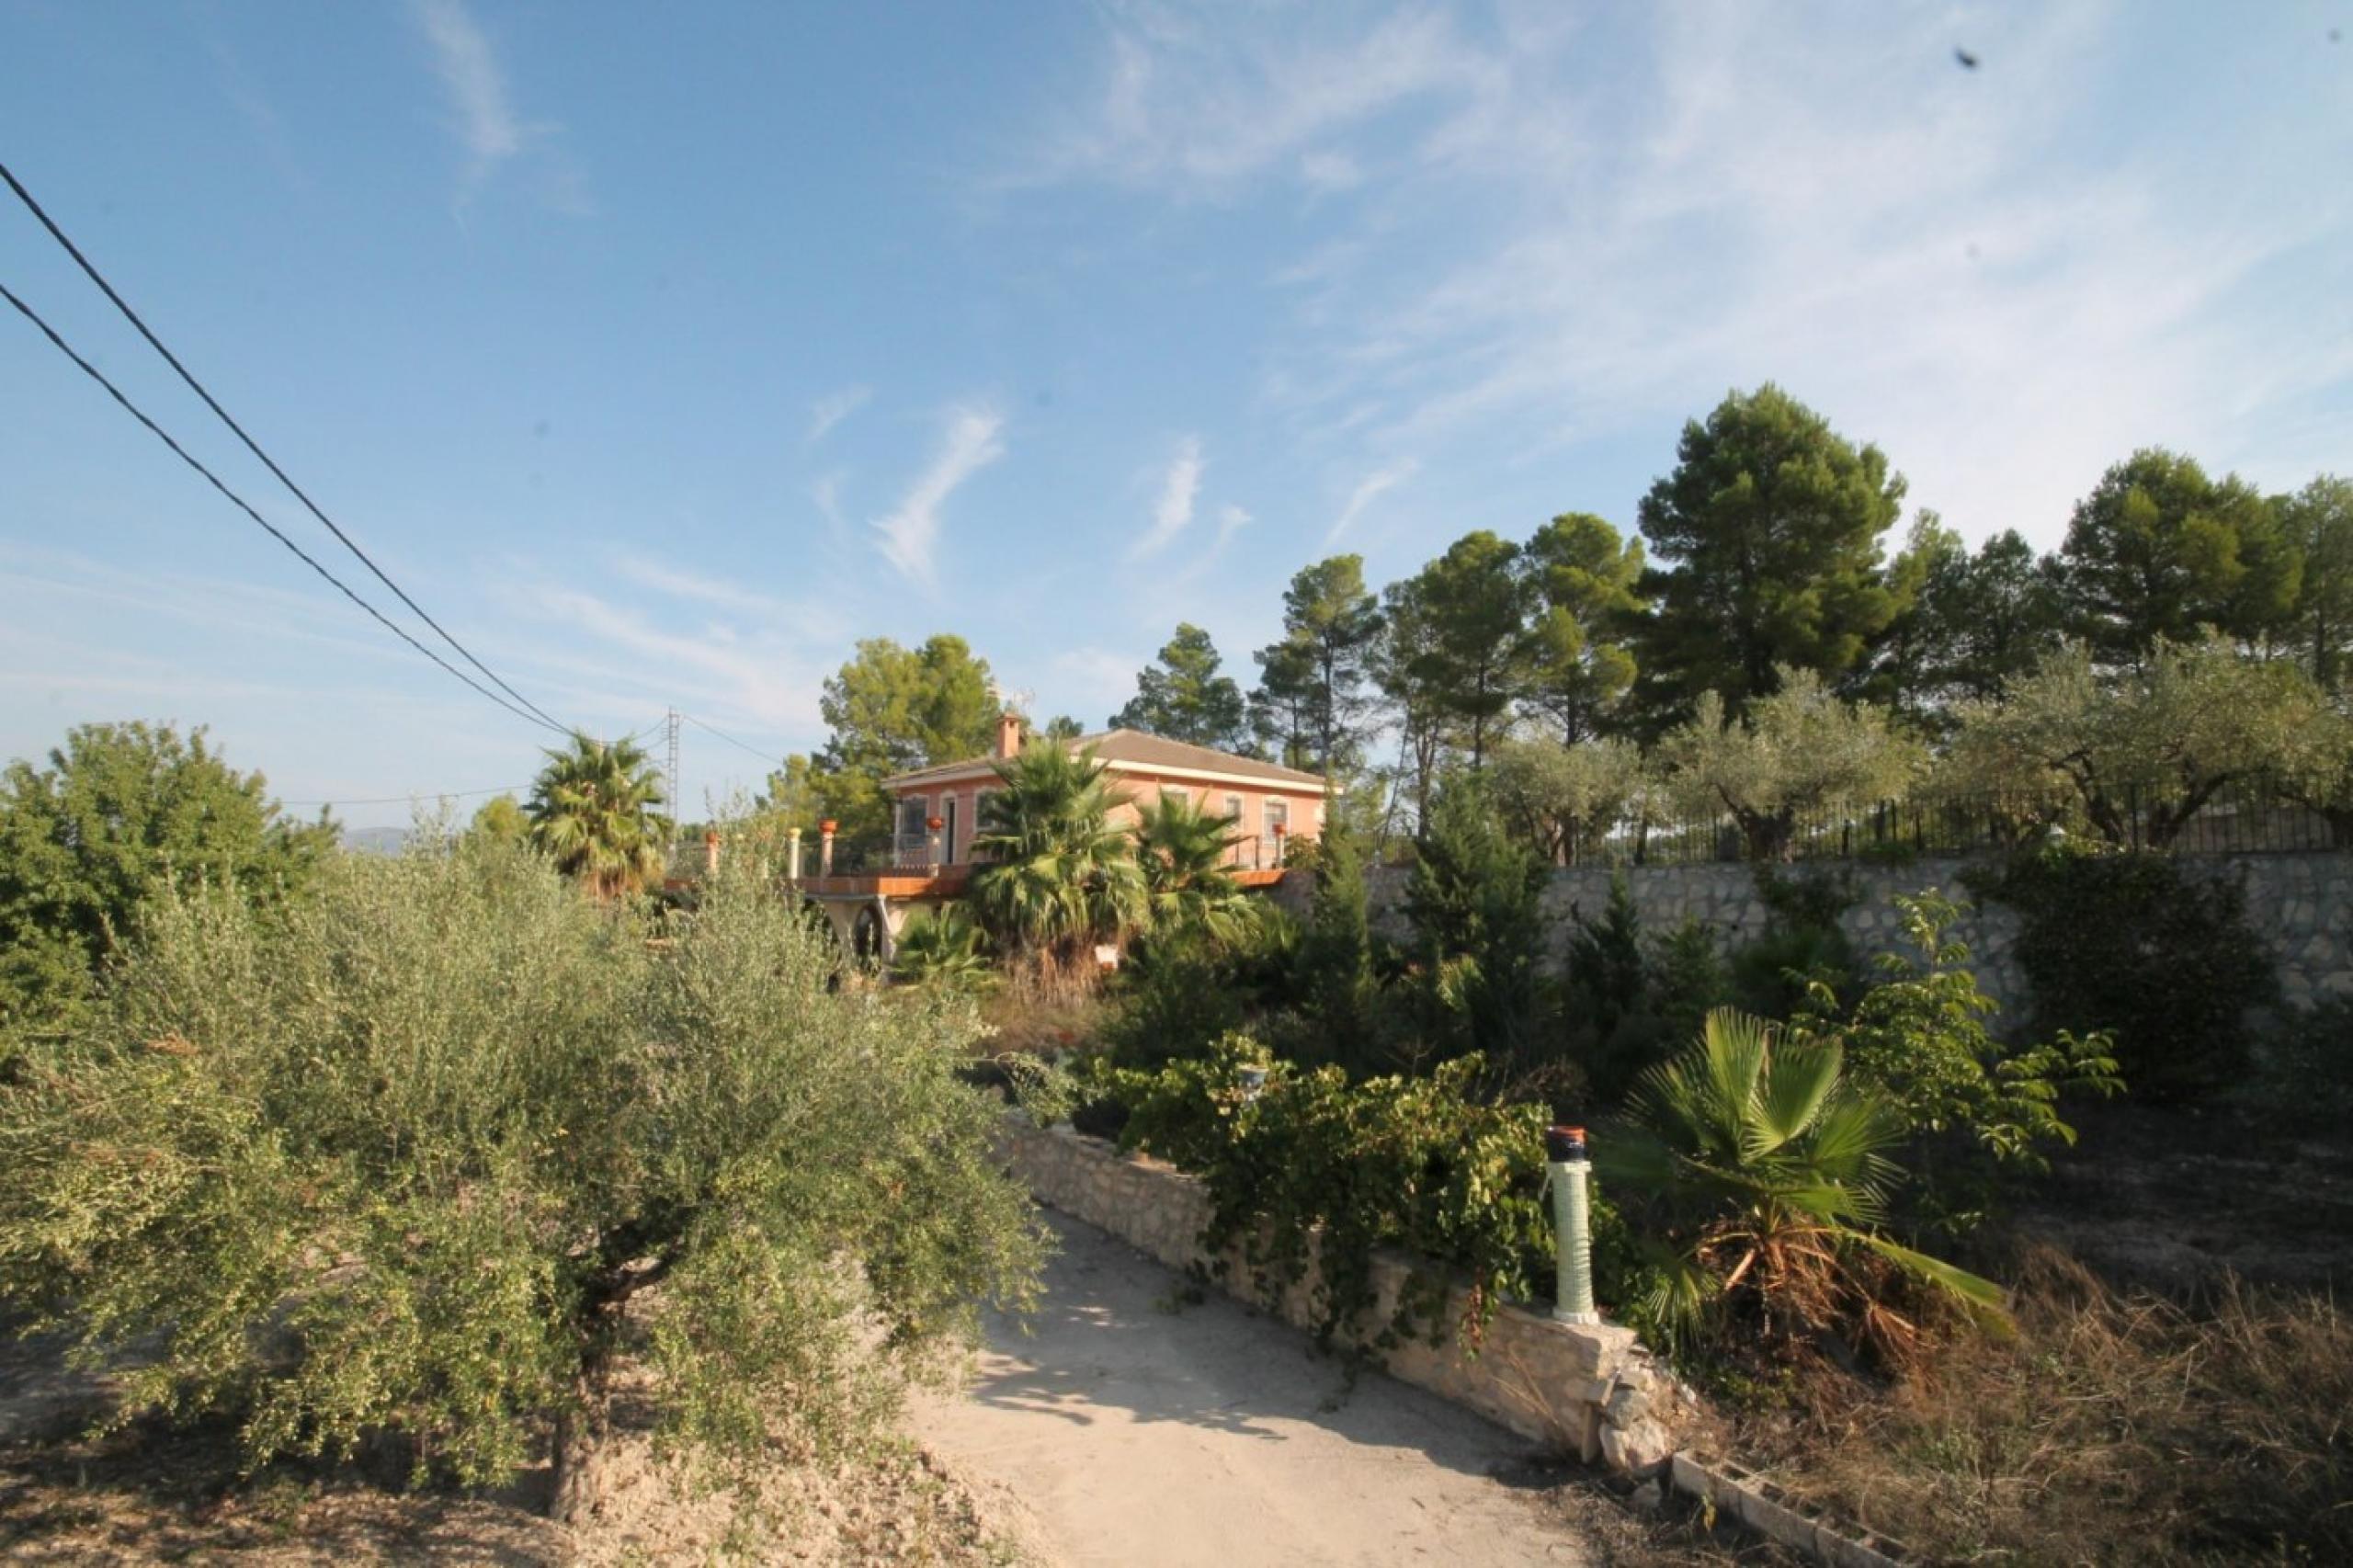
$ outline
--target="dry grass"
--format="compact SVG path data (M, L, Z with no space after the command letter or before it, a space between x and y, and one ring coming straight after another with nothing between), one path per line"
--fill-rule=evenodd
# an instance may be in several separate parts
M1813 1425L1772 1468L1777 1480L1940 1560L2050 1562L2353 1562L2353 1322L2324 1297L2263 1293L2226 1281L2196 1311L2151 1296L2120 1297L2063 1255L2044 1249L2022 1260L2017 1339L1961 1341L1924 1360L1895 1391Z
M1100 981L1091 973L1074 974L1015 966L982 1001L983 1017L995 1030L980 1048L990 1054L1013 1051L1048 1056L1059 1051L1086 1048L1094 1043L1101 1025L1104 1006Z

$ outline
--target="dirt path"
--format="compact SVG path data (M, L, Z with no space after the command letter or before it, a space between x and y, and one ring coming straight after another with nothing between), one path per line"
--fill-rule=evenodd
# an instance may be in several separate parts
M1371 1564L1449 1562L1580 1564L1592 1559L1585 1540L1496 1474L1524 1471L1527 1443L1424 1392L1370 1373L1350 1386L1339 1362L1314 1357L1304 1335L1217 1296L1186 1305L1180 1278L1087 1225L1050 1214L1063 1248L1047 1272L1048 1297L1024 1335L1017 1325L993 1319L975 1381L963 1398L926 1400L913 1414L915 1435L961 1471L998 1481L1021 1494L1054 1554L1065 1564Z

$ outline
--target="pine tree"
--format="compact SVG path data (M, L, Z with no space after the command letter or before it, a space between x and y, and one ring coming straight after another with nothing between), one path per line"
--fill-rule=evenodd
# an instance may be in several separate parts
M1207 631L1194 624L1181 623L1169 642L1160 650L1156 663L1139 673L1137 696L1112 717L1109 724L1227 751L1245 751L1248 746L1245 703L1236 681L1218 674L1222 662Z
M1360 556L1340 554L1301 569L1285 592L1284 638L1254 655L1263 673L1251 710L1261 738L1279 744L1281 759L1289 765L1327 774L1347 774L1360 766L1370 703L1365 690L1370 660L1381 623L1377 599L1365 587Z
M1644 574L1641 587L1657 601L1638 642L1645 728L1654 733L1693 711L1702 692L1716 691L1733 718L1776 687L1779 665L1813 670L1836 684L1862 662L1871 643L1904 608L1881 569L1881 539L1899 515L1904 483L1876 447L1847 442L1820 415L1769 383L1752 393L1732 393L1701 423L1686 424L1675 471L1656 482L1639 506L1641 528L1660 565Z

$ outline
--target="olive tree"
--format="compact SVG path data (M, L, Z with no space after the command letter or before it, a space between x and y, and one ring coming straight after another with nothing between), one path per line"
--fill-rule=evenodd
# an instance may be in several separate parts
M1885 710L1840 700L1816 672L1781 665L1777 690L1751 701L1745 718L1730 721L1719 693L1703 694L1694 719L1665 735L1657 749L1677 803L1685 811L1711 814L1728 812L1738 825L1751 858L1787 859L1793 853L1795 830L1802 817L1845 807L1867 805L1904 796L1925 759L1918 744L1893 731Z
M947 999L830 989L837 955L749 870L719 876L662 941L629 910L580 898L544 859L480 835L396 858L338 858L308 899L274 911L199 890L166 890L87 1026L32 1048L0 1096L0 1297L27 1328L69 1331L86 1363L141 1348L119 1370L120 1415L233 1414L250 1458L349 1450L373 1433L408 1439L418 1474L485 1484L507 1477L553 1430L562 1515L594 1506L609 1378L624 1357L641 1359L662 1430L689 1454L748 1462L777 1435L827 1445L870 1428L907 1371L971 1329L977 1301L1024 1300L1040 1252L1025 1198L991 1160L992 1107L954 1075L971 1025Z
M2191 642L2156 640L2138 667L2103 670L2086 643L2072 644L2009 687L2002 701L1962 704L1958 733L1937 774L1939 792L2001 801L2017 816L2034 823L2082 822L2111 844L2165 847L2222 790L2256 776L2268 776L2295 790L2334 777L2343 769L2344 726L2308 676L2292 662L2248 660L2219 633Z
M1551 863L1571 865L1602 846L1612 830L1647 812L1652 779L1639 747L1622 739L1589 740L1565 746L1548 738L1514 738L1497 744L1492 756L1490 793L1502 815Z

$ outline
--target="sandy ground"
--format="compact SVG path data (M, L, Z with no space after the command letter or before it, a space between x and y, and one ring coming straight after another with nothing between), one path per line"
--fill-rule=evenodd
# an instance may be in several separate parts
M1018 1493L1032 1514L1044 1552L1072 1568L1096 1564L1377 1564L1444 1562L1582 1564L1597 1560L1590 1540L1530 1485L1530 1445L1454 1406L1372 1372L1350 1381L1341 1362L1314 1356L1305 1335L1216 1295L1188 1301L1182 1278L1091 1227L1050 1214L1063 1248L1048 1270L1046 1301L1027 1324L993 1318L974 1380L963 1399L924 1398L911 1414L915 1435L959 1473L996 1482Z
M621 1407L604 1466L609 1488L604 1511L583 1529L571 1532L544 1517L550 1478L542 1462L493 1494L405 1491L406 1457L388 1450L343 1464L281 1461L251 1477L239 1474L233 1430L217 1422L176 1429L153 1421L104 1439L78 1436L108 1403L108 1381L65 1369L55 1340L13 1340L0 1331L0 1562L143 1565L164 1562L346 1568L363 1563L497 1564L514 1568L729 1562L804 1564L808 1568L899 1568L906 1563L988 1568L1045 1556L1029 1543L1029 1514L1005 1489L957 1477L915 1442L900 1437L834 1464L779 1455L761 1479L756 1510L733 1494L713 1494L654 1458L647 1433Z

